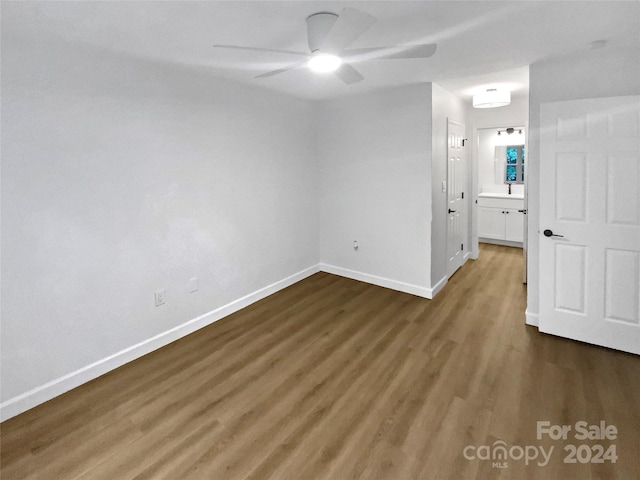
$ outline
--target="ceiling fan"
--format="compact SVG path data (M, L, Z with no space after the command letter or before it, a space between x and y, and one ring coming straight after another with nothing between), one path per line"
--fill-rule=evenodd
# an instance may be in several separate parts
M433 55L437 49L437 44L428 44L388 47L354 48L347 48L376 22L376 18L369 14L352 8L346 8L338 15L334 13L322 12L311 15L306 18L309 52L302 52L232 45L213 45L218 48L236 49L285 54L304 57L304 58L285 67L257 75L255 78L264 78L273 76L302 67L306 65L315 72L323 73L332 72L348 85L361 81L364 77L353 67L352 63L366 60L387 59L404 59L427 58Z

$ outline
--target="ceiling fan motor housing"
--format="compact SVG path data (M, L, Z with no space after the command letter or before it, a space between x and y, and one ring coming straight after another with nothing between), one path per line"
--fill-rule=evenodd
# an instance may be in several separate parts
M338 18L337 14L325 12L320 12L306 18L307 25L308 41L309 48L312 53L321 50L321 45Z

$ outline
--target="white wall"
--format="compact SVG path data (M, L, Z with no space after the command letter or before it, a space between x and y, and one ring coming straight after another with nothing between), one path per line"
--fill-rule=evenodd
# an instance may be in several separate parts
M318 139L320 174L320 252L323 268L333 272L420 295L430 295L430 228L431 204L430 200L431 84L383 90L367 94L323 102L320 108ZM358 241L360 246L357 252L353 250L353 241Z
M166 332L173 332L189 321L270 285L263 295L284 284L278 282L301 271L286 284L311 272L318 261L317 170L315 144L315 107L312 103L218 80L198 71L41 38L30 43L4 36L2 50L2 352L1 389L6 415L74 386L73 375L85 380L101 372L94 362L119 363L109 356L133 359L132 350ZM167 305L154 307L154 290L166 289ZM190 294L189 278L199 277L199 292ZM212 318L199 320L193 327L207 323Z
M39 36L21 40L2 34L2 204L1 418L12 416L194 330L317 270L319 259L326 270L430 298L433 294L431 279L444 276L446 225L444 196L432 191L432 155L437 155L435 184L446 179L446 118L465 121L461 100L428 83L320 103L308 102L214 78L201 71ZM165 288L167 305L155 307L153 292ZM190 278L199 278L199 292L190 293ZM438 208L432 237L432 200ZM353 251L353 240L360 242L360 251Z
M433 216L431 226L431 280L433 287L447 280L447 246L446 242L447 234L447 194L441 189L442 181L447 182L447 159L448 155L447 138L447 123L449 118L465 125L465 138L469 138L465 105L462 100L436 84L433 84L432 105L432 205ZM469 197L468 194L465 198L465 210L469 216ZM468 231L464 231L465 245L469 245ZM467 176L469 171L468 167L470 159L467 152Z
M529 223L528 246L528 281L527 322L536 325L539 308L539 229L539 200L545 186L539 184L540 119L539 115L541 103L580 99L640 94L640 49L615 50L612 46L597 50L590 50L566 57L535 63L530 68L530 116L528 148L529 152L528 177L528 211Z

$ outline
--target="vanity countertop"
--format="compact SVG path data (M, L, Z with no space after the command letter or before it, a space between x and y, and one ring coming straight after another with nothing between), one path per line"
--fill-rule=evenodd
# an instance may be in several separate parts
M525 197L521 194L511 194L511 195L504 193L482 192L477 195L481 198L491 198L506 199L521 200Z

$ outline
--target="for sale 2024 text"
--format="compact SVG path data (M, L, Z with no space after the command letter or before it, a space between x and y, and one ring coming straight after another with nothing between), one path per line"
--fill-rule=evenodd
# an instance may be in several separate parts
M552 424L548 421L537 421L537 439L541 440L546 436L553 440L568 440L571 433L574 439L579 441L592 440L605 440L612 441L616 439L618 434L617 426L612 425L608 425L603 420L596 424L590 424L585 421L579 421L573 425L556 425ZM564 463L602 463L607 462L616 463L617 459L616 445L612 444L606 447L600 444L589 444L583 443L578 445L570 444L565 445L564 449L567 453L564 459Z

